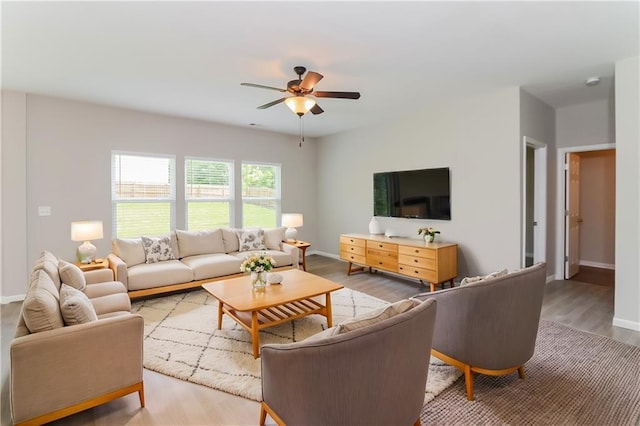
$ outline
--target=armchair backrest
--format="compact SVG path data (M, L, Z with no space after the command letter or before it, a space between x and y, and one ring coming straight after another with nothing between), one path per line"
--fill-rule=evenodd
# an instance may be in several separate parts
M432 298L438 300L438 310L433 340L433 349L470 365L488 369L497 370L524 364L533 354L537 335L546 279L546 263L540 263L533 266L493 279L431 293L420 295L421 299Z
M261 350L263 399L280 417L286 424L414 424L419 417L423 404L436 311L436 301L429 300L414 307L408 311L369 326L335 336L287 344L264 345Z

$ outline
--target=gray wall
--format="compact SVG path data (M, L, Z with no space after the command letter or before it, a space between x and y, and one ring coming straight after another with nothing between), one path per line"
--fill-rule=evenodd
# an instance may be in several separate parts
M10 229L2 238L2 252L13 258L2 262L2 290L3 302L8 297L25 293L29 267L44 248L65 259L74 259L78 243L70 241L70 223L75 220L103 220L105 239L95 242L99 256L106 256L111 250L111 150L170 154L176 156L178 183L182 182L184 156L193 156L235 160L238 169L241 160L280 163L282 167L282 212L303 212L306 225L299 229L299 238L315 241L316 199L312 190L316 183L315 143L310 137L300 149L296 137L199 121L134 111L35 95L23 95L3 92L3 100L13 101L13 108L3 109L3 118L16 118L26 124L26 138L16 130L11 138L3 139L3 149L10 150L11 158L3 158L3 231ZM184 229L184 204L181 200L182 188L177 184L177 229ZM38 206L51 206L52 216L38 216ZM26 152L26 167L14 162L21 159ZM16 197L15 209L6 202L10 197ZM26 99L26 109L21 109L20 96ZM5 193L5 186L11 187L11 193ZM26 216L26 227L20 223ZM26 255L15 250L26 250Z

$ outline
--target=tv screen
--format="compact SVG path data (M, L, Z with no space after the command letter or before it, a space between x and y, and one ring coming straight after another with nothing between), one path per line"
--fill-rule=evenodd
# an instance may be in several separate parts
M374 216L445 220L451 220L450 197L450 179L449 168L428 169L374 173L373 177L374 195Z

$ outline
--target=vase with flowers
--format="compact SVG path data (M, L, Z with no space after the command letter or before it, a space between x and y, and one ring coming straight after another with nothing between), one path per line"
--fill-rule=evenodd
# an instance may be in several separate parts
M254 289L263 289L267 283L267 272L271 270L276 264L276 263L272 256L265 252L260 252L262 253L253 254L245 258L242 262L240 268L240 272L250 272L252 285Z
M424 234L425 243L426 242L434 242L436 234L440 234L440 231L437 230L431 227L427 227L423 228L419 228L418 231L418 235L420 235Z

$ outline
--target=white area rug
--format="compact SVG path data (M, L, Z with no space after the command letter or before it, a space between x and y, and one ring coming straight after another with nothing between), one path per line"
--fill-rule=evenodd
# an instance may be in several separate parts
M144 368L257 401L261 401L261 360L253 358L252 345L249 333L225 315L222 329L217 331L217 300L202 290L132 303L132 312L141 314L145 320L144 343ZM273 343L288 343L302 340L326 328L326 321L323 316L314 315L260 331L260 344ZM335 324L385 304L382 300L346 288L332 293L333 323ZM459 370L441 363L432 357L425 393L425 402L429 401L456 381L462 374Z

